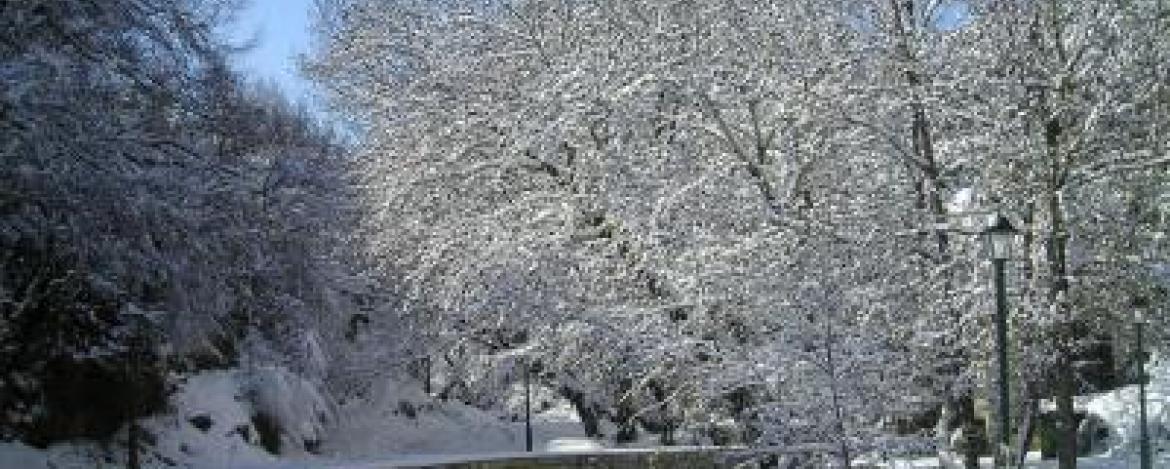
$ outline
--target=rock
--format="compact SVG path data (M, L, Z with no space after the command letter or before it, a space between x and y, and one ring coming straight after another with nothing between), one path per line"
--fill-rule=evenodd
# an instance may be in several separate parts
M254 444L255 442L253 439L251 429L248 425L241 424L234 429L232 433L240 435L243 441L249 444Z
M264 413L258 413L252 416L252 425L256 430L259 440L260 445L271 454L278 455L281 451L281 432L280 427L276 419Z
M213 421L209 415L205 414L198 414L189 418L188 421L195 427L203 432L207 432L213 425Z
M414 419L417 415L416 409L414 405L407 401L403 400L398 403L398 412L404 415L409 418Z

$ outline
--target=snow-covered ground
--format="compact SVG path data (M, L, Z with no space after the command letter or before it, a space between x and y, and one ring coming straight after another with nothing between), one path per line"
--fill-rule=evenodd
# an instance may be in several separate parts
M1139 428L1138 385L1130 385L1112 391L1077 397L1076 407L1100 418L1109 430L1109 435L1104 444L1105 450L1102 454L1079 458L1078 467L1084 469L1122 469L1139 467ZM1147 427L1151 442L1153 468L1170 468L1170 404L1170 360L1156 355L1146 369L1151 378L1147 388ZM896 468L942 468L938 458L921 458L888 463L883 467ZM1041 461L1038 453L1030 453L1026 467L1040 469L1056 468L1056 463L1052 460ZM982 467L992 467L991 458L984 458L981 462ZM962 467L954 463L950 467Z
M523 451L525 443L523 419L512 420L519 412L492 413L454 402L445 402L426 396L416 384L385 380L373 392L370 398L342 406L338 426L323 448L323 454L338 457L375 458L406 454L466 454L492 452ZM576 415L566 402L553 400L551 408L535 413L533 419L534 449L556 449L567 444L561 438L576 438L578 446L585 435Z
M366 398L339 405L328 400L310 384L279 367L242 370L219 370L181 378L178 391L170 399L170 412L140 421L148 436L142 454L145 467L233 468L258 469L325 467L358 467L375 463L471 459L524 451L524 421L516 418L522 401L512 402L513 412L489 412L459 403L445 402L425 395L418 384L387 379L375 386ZM106 447L94 442L63 443L43 450L16 443L0 443L0 469L125 467L125 434L124 430ZM598 450L601 445L585 437L578 418L566 402L554 399L550 391L540 388L533 420L534 450L556 452L583 452ZM280 457L264 451L253 417L259 411L273 417L282 429ZM320 442L315 455L306 451L305 442Z
M388 379L373 388L366 398L339 405L328 400L310 384L281 368L211 371L184 378L171 399L171 412L142 420L141 425L149 435L142 456L146 467L277 469L324 467L355 469L400 464L408 465L524 456L524 421L517 418L523 402L513 398L504 412L489 412L459 403L440 401L424 394L417 383ZM1129 386L1117 390L1078 398L1078 406L1100 417L1111 431L1104 454L1080 459L1084 469L1137 468L1137 387ZM57 469L123 467L125 459L125 431L105 447L93 442L62 444L43 450L16 443L0 443L0 468L53 468ZM533 423L534 449L540 453L578 453L636 451L640 450L609 448L584 436L579 420L569 405L545 389L538 389ZM1148 387L1149 426L1155 453L1155 467L1170 468L1170 394L1170 363L1160 359L1148 367L1153 379ZM259 411L272 416L283 429L281 439L282 454L276 457L263 449L253 417ZM884 463L889 468L942 468L937 457ZM1056 467L1053 461L1042 461L1033 453L1027 467L1040 468ZM320 443L315 455L305 451L305 443Z

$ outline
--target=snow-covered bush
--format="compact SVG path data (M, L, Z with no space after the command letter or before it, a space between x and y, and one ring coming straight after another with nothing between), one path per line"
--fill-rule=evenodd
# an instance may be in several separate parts
M253 411L252 420L272 424L272 430L277 432L278 452L315 452L325 437L328 426L336 420L336 406L321 390L318 386L282 367L266 366L247 370L244 383L245 395ZM261 432L268 430L257 428Z

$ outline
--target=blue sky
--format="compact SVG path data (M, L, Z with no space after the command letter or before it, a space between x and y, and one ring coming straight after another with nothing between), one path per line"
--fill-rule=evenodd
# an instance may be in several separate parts
M258 40L255 48L237 56L234 61L238 69L257 79L272 79L292 100L302 100L307 94L310 86L300 75L297 69L296 54L307 52L310 40L309 30L311 9L313 0L252 0L247 9L241 12L235 24L228 28L227 33L236 41L244 41L254 37Z
M954 29L963 26L969 19L970 12L968 5L965 1L953 1L944 3L938 14L938 18L939 26L943 29Z

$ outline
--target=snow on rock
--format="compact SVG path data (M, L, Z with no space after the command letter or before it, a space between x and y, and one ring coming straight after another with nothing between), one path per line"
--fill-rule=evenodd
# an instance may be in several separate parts
M198 469L209 468L269 467L280 461L259 446L256 430L252 423L253 409L243 392L240 370L216 370L185 376L173 376L177 384L176 392L169 397L170 412L145 418L138 422L143 430L140 458L145 468L174 467ZM104 467L126 467L126 428L115 435L111 444L104 446L94 441L82 440L57 444L45 449L32 448L18 443L0 443L0 468L49 468L64 469Z
M147 418L141 423L145 429L155 435L156 445L149 451L153 456L147 460L158 462L147 466L163 466L168 461L177 462L182 467L200 468L233 467L273 463L277 459L260 447L258 433L252 422L253 410L245 395L239 370L215 370L182 377L177 392L170 397L172 413Z
M179 382L178 390L170 397L171 412L142 420L142 426L153 435L154 445L147 450L147 467L163 467L175 462L179 467L210 468L270 467L276 464L286 464L304 456L306 443L315 445L325 438L327 428L333 421L335 408L313 384L282 367L269 366L209 371L176 378ZM266 414L276 425L279 432L281 455L275 456L262 447L260 430L256 424L256 415Z

